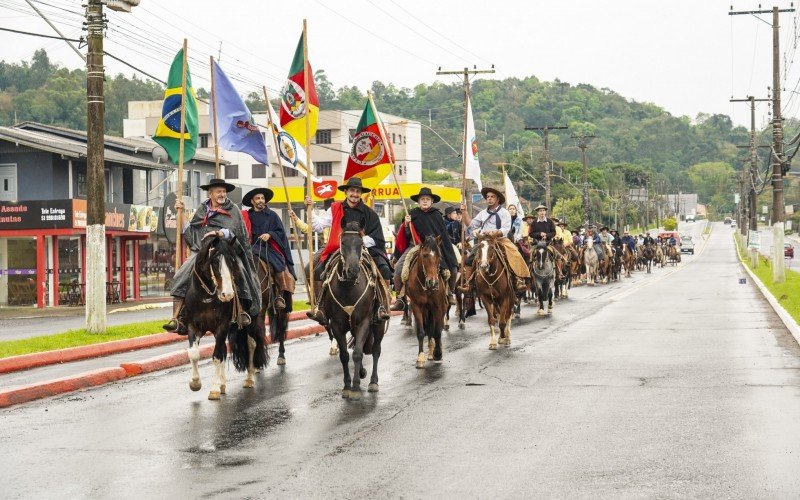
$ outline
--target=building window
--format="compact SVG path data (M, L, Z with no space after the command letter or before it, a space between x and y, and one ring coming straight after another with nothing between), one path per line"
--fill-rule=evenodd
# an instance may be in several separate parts
M209 146L209 140L210 134L201 134L199 135L200 143L200 148L208 148Z
M395 135L396 134L392 133L392 144L396 144L396 140Z
M315 138L315 144L331 144L331 129L320 129L322 130L317 130Z
M332 176L332 162L315 162L316 172L317 176Z
M257 178L266 178L266 165L258 163L252 165L252 178L256 179Z
M354 137L356 133L356 129L350 129L348 130L349 138L349 143L353 143Z
M237 179L239 178L238 169L238 165L225 165L225 178L228 179Z
M80 172L77 175L77 197L87 197L86 177L86 173Z
M295 177L299 175L299 174L298 170L283 165L282 168L283 168L284 176L287 177Z

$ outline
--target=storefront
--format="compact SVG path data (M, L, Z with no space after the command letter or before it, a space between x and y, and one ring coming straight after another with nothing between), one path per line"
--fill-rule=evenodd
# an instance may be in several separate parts
M0 306L35 306L83 305L85 290L85 250L86 200L44 200L13 202L0 202ZM167 296L174 273L174 229L172 239L167 238L161 208L142 205L106 204L106 217L107 301L111 303L138 300L142 297Z

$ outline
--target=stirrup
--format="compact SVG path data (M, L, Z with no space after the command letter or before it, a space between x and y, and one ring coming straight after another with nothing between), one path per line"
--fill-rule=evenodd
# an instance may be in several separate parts
M326 327L327 321L323 312L318 308L311 310L305 312L308 318L315 321L321 325Z
M286 303L283 297L276 297L273 303L276 310L277 309L285 309L286 307Z
M383 305L380 305L376 313L376 316L379 321L385 321L390 319L391 315L386 310Z
M177 333L183 335L188 335L188 330L185 324L176 318L173 318L167 323L161 326L165 331Z
M397 297L394 303L390 308L391 311L403 311L405 307L405 304L401 297Z
M238 316L236 320L237 325L241 328L242 328L251 324L251 318L249 314L245 312L241 312Z

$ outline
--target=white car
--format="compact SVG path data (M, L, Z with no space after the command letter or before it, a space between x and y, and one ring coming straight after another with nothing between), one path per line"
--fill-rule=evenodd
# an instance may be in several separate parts
M736 221L731 221L730 227L732 228L736 228L737 226L737 225Z

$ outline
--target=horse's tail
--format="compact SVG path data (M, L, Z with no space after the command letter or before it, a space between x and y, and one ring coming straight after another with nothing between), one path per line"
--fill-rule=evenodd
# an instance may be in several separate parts
M231 346L233 362L235 369L242 372L248 368L249 355L248 338L254 338L256 345L253 360L254 368L261 369L266 367L269 359L265 341L262 331L257 326L255 320L251 324L240 330L235 324L231 324L231 331L229 336Z

